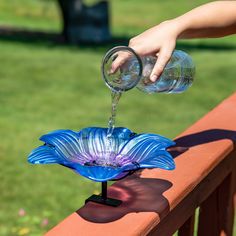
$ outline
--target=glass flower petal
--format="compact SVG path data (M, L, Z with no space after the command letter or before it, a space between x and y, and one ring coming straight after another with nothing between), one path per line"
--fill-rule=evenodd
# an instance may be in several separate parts
M124 128L115 128L111 138L107 138L107 128L89 127L77 132L69 130L58 130L44 135L39 139L45 143L45 144L33 150L29 156L28 161L35 164L49 164L58 163L71 169L83 176L93 180L102 182L113 179L117 179L126 175L131 171L141 168L161 168L171 170L175 168L175 165L172 157L166 150L166 148L175 144L173 141L159 135L151 134L144 134L136 135L128 129Z
M126 144L119 154L121 157L123 163L128 163L132 161L139 163L140 167L146 168L157 167L167 169L174 169L175 165L172 156L165 149L176 144L174 142L162 136L154 134L140 134L135 137Z

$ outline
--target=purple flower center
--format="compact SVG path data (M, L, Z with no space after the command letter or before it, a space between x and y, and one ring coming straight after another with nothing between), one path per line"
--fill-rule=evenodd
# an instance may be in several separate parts
M104 152L100 152L93 155L88 155L88 153L81 153L85 155L84 156L76 155L75 159L78 160L79 164L87 166L98 166L109 167L118 168L123 166L132 162L127 156L118 154L114 152L106 151L102 151Z

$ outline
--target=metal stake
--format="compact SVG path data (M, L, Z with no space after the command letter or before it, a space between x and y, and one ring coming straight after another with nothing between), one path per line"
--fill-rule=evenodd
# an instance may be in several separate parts
M93 195L91 196L87 199L86 199L85 203L90 202L88 201L93 202L109 206L117 207L118 206L122 203L122 201L117 199L109 198L107 196L107 181L103 182L102 181L101 188L102 192L101 195Z

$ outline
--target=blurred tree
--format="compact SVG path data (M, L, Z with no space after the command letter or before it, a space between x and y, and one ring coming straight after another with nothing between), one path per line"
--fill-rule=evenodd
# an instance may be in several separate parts
M100 1L91 6L86 6L82 0L58 0L59 5L61 9L63 21L63 34L67 42L75 44L80 42L87 43L102 43L106 41L110 40L111 37L109 27L109 16L108 1Z

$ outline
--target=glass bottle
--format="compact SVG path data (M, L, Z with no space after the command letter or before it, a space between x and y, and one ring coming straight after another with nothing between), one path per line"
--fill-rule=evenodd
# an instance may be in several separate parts
M163 72L156 82L153 82L149 79L153 68L157 60L157 57L149 56L139 57L136 52L132 49L128 47L124 46L118 46L108 51L104 57L102 63L102 75L105 82L108 87L112 90L116 92L123 92L136 87L140 90L146 93L179 93L183 92L187 89L192 85L195 73L195 67L191 58L188 54L184 52L179 50L175 50L172 55L169 61L165 67Z

